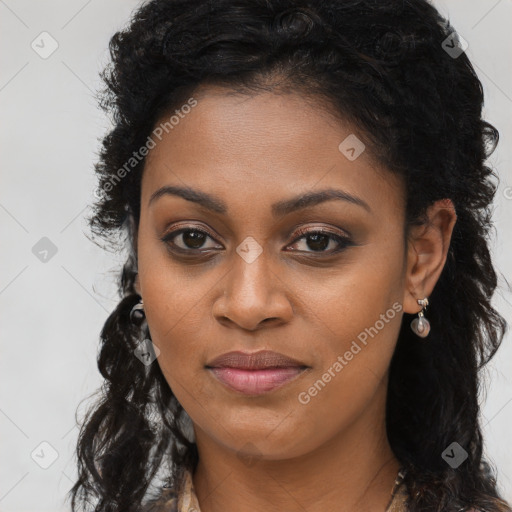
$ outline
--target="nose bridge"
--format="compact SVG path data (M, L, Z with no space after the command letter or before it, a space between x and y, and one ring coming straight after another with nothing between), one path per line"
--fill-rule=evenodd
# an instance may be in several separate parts
M272 256L253 240L245 240L237 248L231 270L223 282L224 292L214 305L214 315L218 318L228 319L246 329L253 329L266 319L288 319L291 312L291 308L282 284L272 269Z
M248 304L252 303L253 307L257 307L263 303L267 302L274 286L273 274L270 268L271 263L268 251L264 251L254 239L242 242L236 249L237 255L234 259L229 285L228 293L238 300Z

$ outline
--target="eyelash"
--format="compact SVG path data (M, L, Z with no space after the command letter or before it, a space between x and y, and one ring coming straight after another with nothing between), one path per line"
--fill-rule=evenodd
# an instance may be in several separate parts
M319 228L309 229L301 228L297 231L297 235L290 245L293 245L303 238L305 238L309 235L313 235L317 234L327 236L336 241L340 245L337 249L329 251L297 251L304 253L309 254L330 256L341 252L350 246L354 244L348 237L333 233L323 228ZM184 227L170 232L160 239L165 243L171 251L191 256L195 256L210 250L208 249L185 249L178 247L172 240L182 233L189 232L197 232L205 235L215 241L213 236L205 230L193 227Z

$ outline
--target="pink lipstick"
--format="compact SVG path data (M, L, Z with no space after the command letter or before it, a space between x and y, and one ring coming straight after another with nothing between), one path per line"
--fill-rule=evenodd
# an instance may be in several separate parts
M308 366L301 362L276 352L265 350L254 353L247 353L236 351L223 354L207 364L206 368L221 382L230 388L239 392L250 395L262 394L276 389L291 381L306 370Z

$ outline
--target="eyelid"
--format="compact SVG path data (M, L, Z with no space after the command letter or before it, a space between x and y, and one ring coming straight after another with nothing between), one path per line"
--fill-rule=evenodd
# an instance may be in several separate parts
M165 230L163 237L170 235L176 235L178 231L182 232L183 231L198 231L203 232L215 240L215 235L212 234L209 229L202 225L203 224L199 225L191 224L190 221L188 222L174 224L169 228Z
M308 227L299 227L296 231L297 236L295 237L294 241L302 237L311 233L320 233L331 236L340 238L344 240L351 241L351 235L345 231L341 232L328 228L324 226L310 226Z
M301 239L311 234L320 234L332 237L337 243L343 246L330 251L320 252L316 254L328 256L342 251L347 247L354 244L349 234L345 231L344 233L336 232L324 226L311 226L305 227L301 226L295 231L295 235L293 239L286 247L294 244ZM195 226L191 224L175 225L160 238L167 246L174 243L170 241L182 233L188 231L194 231L202 233L211 238L214 242L219 244L215 236L210 233L206 228ZM217 250L217 248L197 249L185 249L174 246L173 249L178 252L187 253L191 255L212 250ZM314 254L316 252L303 251L295 251L299 253Z
M210 233L210 231L203 227L200 227L189 224L183 225L178 225L167 231L164 234L160 239L165 243L169 245L173 243L171 240L175 238L184 232L189 231L199 232L204 234L210 238L216 243L219 244L215 236ZM179 247L174 246L174 250L179 251L186 252L192 254L195 252L200 252L205 250L203 249L183 249ZM212 251L212 248L207 249Z
M311 234L319 234L328 236L335 241L339 245L336 249L328 251L321 251L317 253L314 251L295 251L299 254L307 254L312 255L315 257L328 257L342 252L349 247L355 245L350 236L333 231L322 226L323 227L310 227L308 228L302 227L298 229L297 234L291 243L286 246L288 247L296 243L303 238Z

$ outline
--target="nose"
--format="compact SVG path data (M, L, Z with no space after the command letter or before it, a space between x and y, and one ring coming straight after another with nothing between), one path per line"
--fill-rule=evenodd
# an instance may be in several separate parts
M213 306L213 316L222 324L229 327L237 326L245 330L252 331L270 324L276 326L289 322L293 314L293 308L289 299L290 291L283 279L278 276L270 267L270 262L263 251L254 261L249 263L237 255L231 269L220 282L220 286L223 287L222 294L215 302Z

